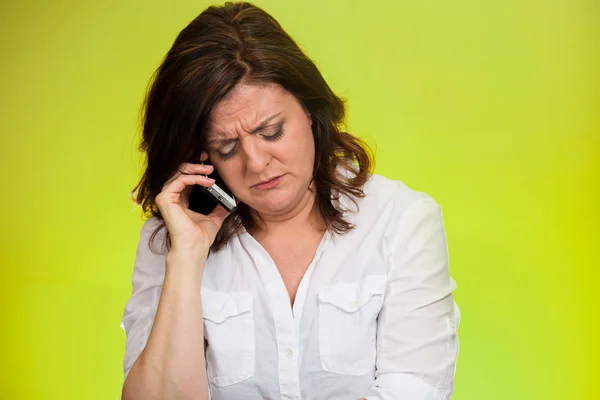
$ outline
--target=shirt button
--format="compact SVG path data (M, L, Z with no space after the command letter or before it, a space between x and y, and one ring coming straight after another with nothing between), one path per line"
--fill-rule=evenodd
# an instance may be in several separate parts
M293 352L292 349L287 349L285 355L286 353L286 357L288 358L291 358L293 356Z

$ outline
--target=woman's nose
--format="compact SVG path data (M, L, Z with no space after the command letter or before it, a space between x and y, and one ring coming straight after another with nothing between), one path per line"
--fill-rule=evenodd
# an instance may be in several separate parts
M242 141L242 149L245 155L246 161L246 166L248 170L252 172L259 173L263 171L268 164L270 160L270 155L266 150L264 144L259 142L261 140L255 136L251 136Z

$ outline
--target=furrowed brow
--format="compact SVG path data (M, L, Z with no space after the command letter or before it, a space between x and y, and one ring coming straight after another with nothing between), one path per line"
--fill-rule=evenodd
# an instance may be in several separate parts
M280 112L264 119L264 120L259 123L259 125L254 128L250 131L251 134L255 134L263 131L268 127L272 120L279 116L282 113ZM221 145L230 143L235 141L238 139L212 139L208 141L208 144L217 143L215 144Z

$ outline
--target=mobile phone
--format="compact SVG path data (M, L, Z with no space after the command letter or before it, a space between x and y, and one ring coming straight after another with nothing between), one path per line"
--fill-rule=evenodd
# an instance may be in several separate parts
M231 191L227 187L222 179L215 170L209 177L215 180L215 183L209 187L198 185L194 185L189 198L189 209L196 212L206 215L210 214L219 204L229 212L233 212L236 207L236 201ZM204 164L211 164L208 159Z

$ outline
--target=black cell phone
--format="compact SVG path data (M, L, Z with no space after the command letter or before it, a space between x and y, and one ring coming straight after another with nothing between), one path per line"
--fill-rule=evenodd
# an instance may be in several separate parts
M189 209L196 212L206 215L210 214L219 204L229 212L233 212L236 207L236 202L232 193L227 187L222 179L215 170L208 176L216 181L211 187L206 187L199 185L194 185L189 198ZM204 164L211 164L208 159Z

